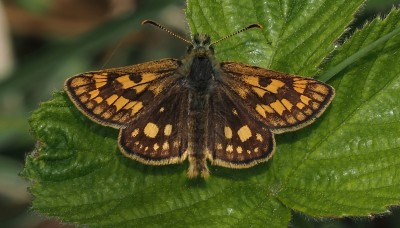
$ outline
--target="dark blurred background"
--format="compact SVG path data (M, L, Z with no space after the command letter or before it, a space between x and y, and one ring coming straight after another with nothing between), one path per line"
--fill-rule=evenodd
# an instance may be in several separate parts
M184 0L75 0L1 0L0 5L0 227L72 227L67 225L62 225L55 220L50 220L29 211L31 197L27 192L28 183L19 177L18 173L22 170L25 155L34 149L35 139L29 134L28 119L32 111L39 107L40 102L49 100L54 91L62 90L64 80L69 76L86 71L134 64L157 59L170 57L179 58L185 52L185 44L154 28L140 27L140 21L147 19L157 20L170 29L185 37L189 36L184 14ZM292 227L400 227L400 210L393 208L394 214L370 218L347 218L338 220L330 219L319 220L295 213L292 222ZM363 10L356 15L357 18L351 27L351 31L360 27L377 16L384 16L395 6L400 4L400 0L368 0Z

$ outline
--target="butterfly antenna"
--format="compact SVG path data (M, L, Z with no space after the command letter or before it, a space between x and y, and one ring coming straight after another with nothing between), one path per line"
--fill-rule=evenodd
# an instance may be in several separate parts
M224 40L240 33L250 29L253 28L257 28L261 29L263 28L260 24L254 23L256 24L252 24L235 32L234 33L220 39L212 43L211 45L214 45Z
M163 26L162 26L156 22L151 20L145 20L141 23L142 25L146 24L150 24L155 26L163 30L169 34L189 44L193 44L191 42L172 32Z

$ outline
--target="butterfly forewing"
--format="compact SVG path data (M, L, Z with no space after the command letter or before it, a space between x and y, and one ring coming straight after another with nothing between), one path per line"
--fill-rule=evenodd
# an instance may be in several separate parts
M208 129L208 146L212 152L211 156L213 164L232 168L244 168L252 166L258 163L269 159L273 154L275 145L273 135L261 122L256 119L252 115L248 115L247 108L242 103L238 102L237 95L232 92L230 88L226 87L222 84L215 87L210 100L210 107L208 117L209 122Z
M137 116L151 103L169 89L178 76L173 77L175 72L179 65L179 61L171 59L157 61L125 67L85 73L69 78L65 83L65 88L71 99L80 110L93 120L103 125L119 128L125 126Z
M326 108L334 97L334 89L328 85L313 79L289 75L274 71L238 63L228 62L221 64L222 73L224 82L232 88L242 102L247 105L249 114L256 116L274 133L279 133L296 130L313 122Z
M119 144L121 150L126 156L131 157L146 164L158 165L178 163L183 161L186 157L187 141L187 127L188 99L184 99L188 96L188 90L180 87L180 81L175 81L174 85L169 90L161 99L157 101L142 115L136 119L126 128L120 131Z

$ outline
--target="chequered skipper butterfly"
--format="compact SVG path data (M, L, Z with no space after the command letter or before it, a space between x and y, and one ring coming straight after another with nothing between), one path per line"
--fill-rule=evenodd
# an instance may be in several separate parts
M251 28L262 28L256 23L213 43L208 35L194 35L193 42L187 41L154 22L149 20L142 22L154 25L181 39L189 44L186 56L182 60L165 59L124 67L84 73L71 77L65 81L65 90L78 109L92 120L102 125L120 129L118 142L121 152L126 156L145 164L154 165L163 165L181 163L188 157L189 162L188 177L193 178L198 176L207 177L209 173L206 160L210 160L212 164L232 168L247 168L270 159L276 149L274 135L299 129L312 123L325 110L332 100L335 93L332 87L314 79L296 76L235 62L218 62L214 55L214 45L224 39Z

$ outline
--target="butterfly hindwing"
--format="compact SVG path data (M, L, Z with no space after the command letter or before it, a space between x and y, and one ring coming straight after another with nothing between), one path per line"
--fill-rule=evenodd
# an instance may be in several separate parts
M323 112L333 99L335 92L333 87L314 79L288 75L278 72L261 68L233 62L224 62L221 66L223 81L237 94L240 101L247 105L249 114L256 116L274 133L282 133L288 131L293 131L303 127L313 122Z
M83 113L96 122L106 126L118 128L125 126L132 120L138 116L154 99L158 99L166 91L167 91L177 77L173 77L179 65L179 61L172 59L164 59L164 60L149 62L131 66L84 73L67 79L65 83L65 89L73 102Z
M176 85L172 86L166 94L161 99L157 101L142 115L134 120L127 128L121 129L119 137L119 146L123 154L134 159L146 164L159 165L179 163L186 159L187 153L187 132L188 94L188 90L179 86L180 82L176 82Z
M209 121L208 126L208 147L212 153L210 156L213 164L231 168L243 168L250 167L267 160L272 156L275 148L274 136L265 126L252 116L247 113L246 107L237 101L236 95L227 87L221 84L215 87L210 100L210 107L208 117Z

